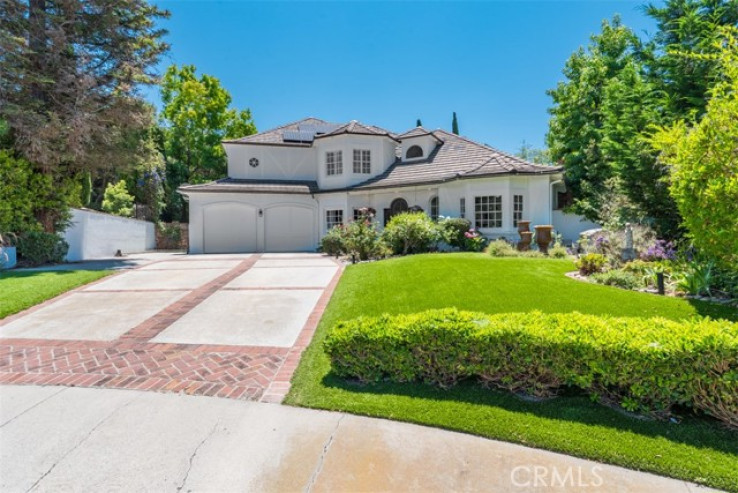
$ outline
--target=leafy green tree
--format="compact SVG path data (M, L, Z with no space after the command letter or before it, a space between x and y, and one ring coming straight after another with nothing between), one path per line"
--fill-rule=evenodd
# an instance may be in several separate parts
M52 231L61 224L68 205L65 180L84 171L127 166L131 156L117 152L120 144L129 134L147 126L149 109L138 91L141 86L156 83L154 69L161 54L169 48L161 39L165 32L157 26L157 21L168 16L167 12L149 4L144 0L70 0L3 0L0 5L0 118L6 119L13 133L13 148L33 165L33 171L51 180L56 185L47 190L49 197L38 197L38 203L62 204L53 208L36 208L37 217L46 231Z
M459 135L459 128L457 116L456 112L453 112L452 123L452 133Z
M38 221L39 211L46 210L67 211L68 204L78 205L81 188L79 181L71 178L54 182L51 176L35 172L28 160L16 156L13 151L0 149L0 233L22 233L32 231L41 231L43 227L42 223ZM61 223L53 225L55 229L62 229L65 223L69 218L69 214L65 212L57 214L57 220Z
M738 28L720 30L726 38L721 42L717 42L715 48L720 50L717 55L710 57L719 69L721 76L720 82L712 88L703 118L691 128L683 119L655 134L653 142L662 151L661 159L672 168L670 192L677 204L689 236L700 252L727 268L738 270L738 126L738 38Z
M693 119L700 116L706 109L708 91L719 78L719 70L715 57L683 57L682 53L705 54L715 54L722 26L738 26L738 0L668 0L660 5L650 4L645 7L645 13L657 21L657 30L652 43L653 56L647 61L654 86L663 97L663 105L671 116L676 119Z
M559 83L555 89L548 91L553 100L553 105L549 110L551 116L547 141L552 161L563 165L566 171L567 184L575 198L571 210L594 221L602 221L603 202L609 200L613 191L605 185L616 175L603 150L604 100L607 86L626 66L636 63L636 55L640 49L640 42L633 32L622 24L617 16L611 22L603 21L601 33L592 36L587 50L581 48L569 58L563 71L567 81Z
M550 153L548 149L540 149L530 146L524 139L519 149L515 155L529 162L540 164L552 164Z
M237 110L230 107L232 99L228 91L223 88L217 78L206 74L198 77L194 65L179 66L173 65L166 72L161 84L161 91L164 107L160 116L162 130L160 144L166 160L167 202L170 217L181 220L184 209L182 201L176 192L177 187L185 182L200 183L225 177L227 168L226 157L221 143L224 139L241 137L255 133L256 129L249 110Z
M129 217L133 216L134 198L128 191L125 180L121 180L114 184L110 183L106 187L102 204L102 209L106 212L116 215L125 217Z

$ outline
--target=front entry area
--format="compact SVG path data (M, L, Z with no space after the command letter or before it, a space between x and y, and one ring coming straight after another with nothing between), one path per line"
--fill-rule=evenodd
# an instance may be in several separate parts
M247 253L270 252L306 252L315 251L317 240L315 235L316 227L316 213L313 208L297 204L282 204L265 207L259 207L237 202L210 203L203 208L203 253Z

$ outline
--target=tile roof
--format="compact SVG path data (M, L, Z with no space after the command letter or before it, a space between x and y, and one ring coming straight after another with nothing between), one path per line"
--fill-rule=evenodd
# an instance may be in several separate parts
M399 140L415 137L430 135L437 138L432 131L428 130L421 126L412 129L408 131L398 135L395 137Z
M353 189L389 188L437 183L456 179L475 178L504 174L550 174L562 171L562 167L533 164L490 147L442 130L430 132L442 142L425 159L409 162L397 161L382 174L356 185Z
M257 134L225 142L252 144L283 145L310 147L313 143L283 141L283 131L298 131L300 126L313 125L328 127L327 133L315 135L316 139L348 133L367 135L387 136L397 141L430 134L438 143L433 151L423 159L404 162L398 159L382 174L346 189L335 189L319 190L316 181L245 180L225 179L203 185L187 185L179 188L184 192L212 191L225 192L277 193L327 193L348 190L363 190L433 184L459 179L474 178L507 174L550 174L562 172L563 167L533 164L493 148L443 130L430 131L422 127L417 127L401 134L395 134L382 128L354 121L344 124L335 124L316 118L310 117Z
M330 132L318 135L316 135L315 139L345 134L352 134L369 135L386 136L395 139L394 134L393 134L387 130L377 126L365 125L355 120L354 120L346 124L342 125Z
M324 120L312 117L309 117L304 119L293 122L259 133L236 139L227 140L223 143L262 144L281 145L303 147L308 147L312 144L309 142L284 141L284 132L289 131L298 131L301 126L318 125L332 127L328 132L316 135L315 138L320 138L348 133L354 134L369 135L387 136L394 139L394 134L385 129L375 126L363 124L355 120L344 124L339 124L328 122Z
M318 192L318 187L317 182L313 181L283 180L263 180L241 179L225 178L217 181L202 184L190 185L182 185L177 190L183 193L202 192L271 193L302 194L312 194Z

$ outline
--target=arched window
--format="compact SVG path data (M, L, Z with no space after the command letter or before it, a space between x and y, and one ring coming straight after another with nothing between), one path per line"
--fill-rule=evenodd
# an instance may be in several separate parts
M430 199L429 207L430 217L433 220L437 220L439 216L439 200L437 196L435 196Z
M406 157L408 159L418 158L423 156L423 151L421 147L417 145L413 145L407 150Z
M404 212L408 211L408 204L406 200L402 198L398 198L393 200L390 206L391 213L394 215Z

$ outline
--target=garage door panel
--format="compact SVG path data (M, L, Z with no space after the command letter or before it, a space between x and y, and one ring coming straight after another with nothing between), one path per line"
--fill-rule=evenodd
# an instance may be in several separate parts
M248 253L257 251L257 210L253 207L245 204L231 203L208 204L203 210L204 238L204 253Z
M313 251L315 248L314 227L315 213L313 209L288 205L272 207L265 211L265 251L276 252Z

